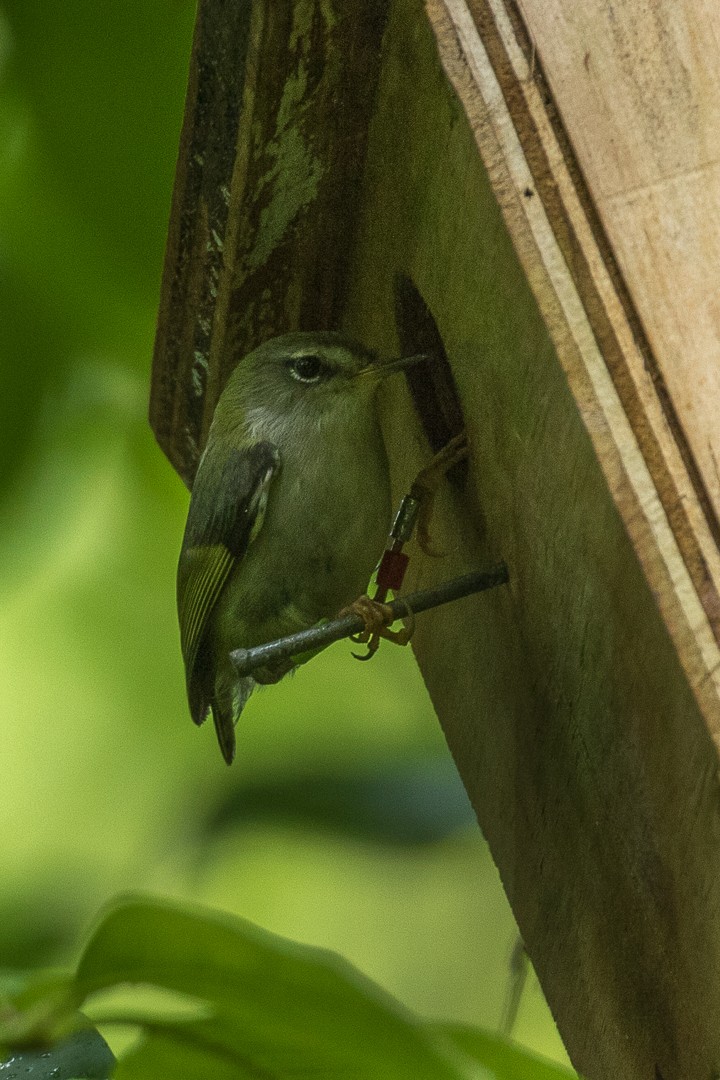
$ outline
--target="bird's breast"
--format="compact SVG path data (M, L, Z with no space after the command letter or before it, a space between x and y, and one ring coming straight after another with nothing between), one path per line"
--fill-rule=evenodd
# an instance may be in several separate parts
M381 555L389 528L391 512L388 465L379 428L376 422L355 433L355 437L314 446L310 439L281 453L281 469L271 488L264 525L231 580L228 598L236 615L242 610L246 641L237 644L253 645L312 625L324 617L331 617L366 589L370 576Z

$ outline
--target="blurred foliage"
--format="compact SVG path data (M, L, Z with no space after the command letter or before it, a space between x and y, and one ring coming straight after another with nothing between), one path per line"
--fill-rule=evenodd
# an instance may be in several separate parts
M359 840L371 840L377 843L405 845L421 845L441 841L474 821L474 813L450 757L438 756L420 761L396 761L374 765L363 770L337 769L332 772L293 776L282 780L249 782L222 799L204 827L211 834L263 821L298 823L335 832Z
M113 1076L123 1080L156 1080L160 1077L240 1080L260 1077L352 1076L360 1080L516 1080L569 1080L569 1072L538 1059L502 1040L471 1029L458 1030L424 1023L341 958L270 934L245 921L164 903L133 899L120 901L106 913L84 950L74 975L27 981L0 997L0 1046L45 1043L50 1050L21 1052L9 1064L17 1077L23 1065L48 1080L74 1061L75 1075L107 1077L108 1062L104 1045L84 1032L89 1020L138 1026L140 1038L121 1055ZM83 1045L69 1032L74 1027L87 1037Z
M0 965L23 967L72 962L77 936L100 905L119 891L140 887L220 906L281 934L340 952L413 1009L441 1021L497 1029L508 984L508 964L517 932L482 838L475 827L410 651L384 648L370 666L355 663L340 643L288 681L257 694L244 713L238 760L230 771L221 763L211 730L196 731L187 716L174 606L174 572L188 495L155 445L146 422L149 365L194 14L190 0L136 0L100 5L88 0L5 0L0 9L0 434L0 692L3 708L0 909ZM535 980L523 997L515 1035L540 1052L563 1061L563 1051Z

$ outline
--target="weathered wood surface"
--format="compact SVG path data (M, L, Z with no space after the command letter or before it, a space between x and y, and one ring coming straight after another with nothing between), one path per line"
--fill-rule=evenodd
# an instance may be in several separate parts
M717 153L720 121L720 6L712 0L593 0L579 4L573 0L523 0L520 9L581 168L646 333L657 365L693 454L715 518L720 511L720 427L717 420L720 397L720 302L717 280L720 257L720 164Z
M718 949L720 941L720 850L718 768L717 548L695 482L693 463L666 411L631 301L607 251L537 74L541 51L523 53L500 6L433 0L428 5L445 71L452 80L550 338L536 320L472 153L464 126L449 106L439 133L422 116L438 114L444 84L428 79L437 96L421 105L396 61L394 88L386 56L380 93L392 96L386 112L399 114L406 100L421 134L402 143L406 156L394 169L411 177L424 165L427 189L411 194L397 257L406 261L439 323L458 381L475 452L474 478L486 545L506 555L514 581L510 599L498 596L491 626L480 609L460 627L442 615L418 632L419 660L574 1064L589 1077L710 1078L720 1062ZM495 636L499 654L487 672L475 643ZM394 182L378 178L372 220L381 231L384 193ZM371 145L369 161L390 161L390 140L379 151ZM438 267L452 267L452 278L439 279ZM459 668L474 675L459 685ZM492 701L496 715L476 707Z
M314 52L324 55L327 3L295 4L296 26L315 27L308 38L282 17L283 5L257 0L244 23L245 5L203 0L172 220L155 362L152 418L159 440L182 475L189 480L220 388L232 363L258 338L295 326L342 326L390 355L399 347L395 294L398 273L412 279L434 316L455 376L473 453L466 485L446 485L433 525L445 559L414 558L410 589L505 558L511 586L423 617L414 642L421 668L572 1061L591 1080L709 1080L720 1065L720 880L718 562L710 493L658 358L648 319L622 277L541 76L543 58L498 0L429 0L426 15L421 0L392 0L377 83L382 4L370 15L365 46L338 52L357 34L368 5L334 5L347 37L334 37L332 89L314 96ZM382 404L398 494L428 457L427 438L401 379L395 379ZM228 24L217 47L230 88L200 64L204 11ZM354 116L359 149L347 160L342 139L346 116ZM303 202L314 159L325 163L313 197ZM296 129L319 156L293 155ZM225 118L216 133L199 108L216 112ZM358 106L358 70L371 74ZM412 324L401 327L404 349L413 346Z
M158 441L184 480L190 485L219 394L237 358L265 339L291 329L337 328L343 311L368 122L377 76L387 0L306 0L290 4L251 0L201 0L198 10L182 136L177 167L154 356L150 420Z
M649 515L656 523L657 542L673 578L689 573L693 589L680 582L675 594L688 603L687 618L696 637L702 638L706 618L716 639L720 636L719 568L717 522L700 471L623 279L617 270L614 253L601 227L541 71L539 55L517 20L511 21L500 2L468 5L451 1L446 6L454 28L450 55L461 41L474 85L471 92L484 97L515 187L540 195L541 206L526 201L523 214L537 257L546 270L539 280L548 284L564 308L588 370L595 370L601 379L607 368L623 412L614 425L614 439L621 448L636 491L646 488L644 473L648 471L664 513ZM706 649L706 666L713 667L714 645ZM666 543L663 517L672 531L674 542ZM579 300L585 312L579 320L571 308ZM543 309L547 319L553 318L550 302ZM705 612L697 612L693 592ZM678 624L668 612L669 624ZM572 269L568 276L562 260ZM607 402L607 393L597 392Z

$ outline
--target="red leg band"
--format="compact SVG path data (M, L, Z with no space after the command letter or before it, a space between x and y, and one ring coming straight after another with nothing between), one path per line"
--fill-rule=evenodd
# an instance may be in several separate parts
M383 555L377 573L377 583L381 589L397 591L401 588L409 560L409 556L403 552L386 550Z

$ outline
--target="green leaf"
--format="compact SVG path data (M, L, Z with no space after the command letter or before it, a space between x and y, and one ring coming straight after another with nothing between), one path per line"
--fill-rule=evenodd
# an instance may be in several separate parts
M465 1053L487 1069L491 1070L497 1080L579 1080L575 1073L559 1065L536 1056L511 1040L496 1034L468 1027L458 1027L443 1025L434 1025L434 1029L452 1041Z
M108 1080L115 1060L107 1044L96 1030L84 1030L46 1050L24 1051L0 1064L0 1080L28 1080L29 1075L34 1080Z
M88 1024L86 1013L99 1022L139 1025L143 1036L115 1067L113 1080L161 1080L182 1076L183 1080L300 1080L320 1075L365 1080L573 1080L574 1074L496 1035L469 1028L425 1024L350 965L332 953L288 941L235 917L132 897L116 904L105 914L82 955L75 978L51 973L0 976L0 1040L34 1046L0 1065L0 1080L19 1080L31 1071L37 1080L107 1079L113 1066L112 1054L96 1031L82 1030L67 1038L70 1028ZM64 1038L49 1049L37 1050L38 1041Z
M140 899L128 899L111 909L95 932L80 961L75 983L81 999L127 982L162 988L214 1007L207 1019L167 1020L150 1008L139 1008L134 1020L148 1028L148 1041L126 1060L119 1075L127 1080L154 1075L167 1075L229 1077L352 1076L354 1080L454 1080L478 1076L478 1069L440 1033L430 1030L387 994L336 955L285 940L237 918ZM128 1020L125 1009L117 1019Z
M236 1058L187 1044L176 1035L167 1035L157 1032L144 1041L140 1047L132 1051L121 1060L112 1080L162 1080L181 1076L183 1080L258 1080L258 1070L247 1071L240 1066Z

